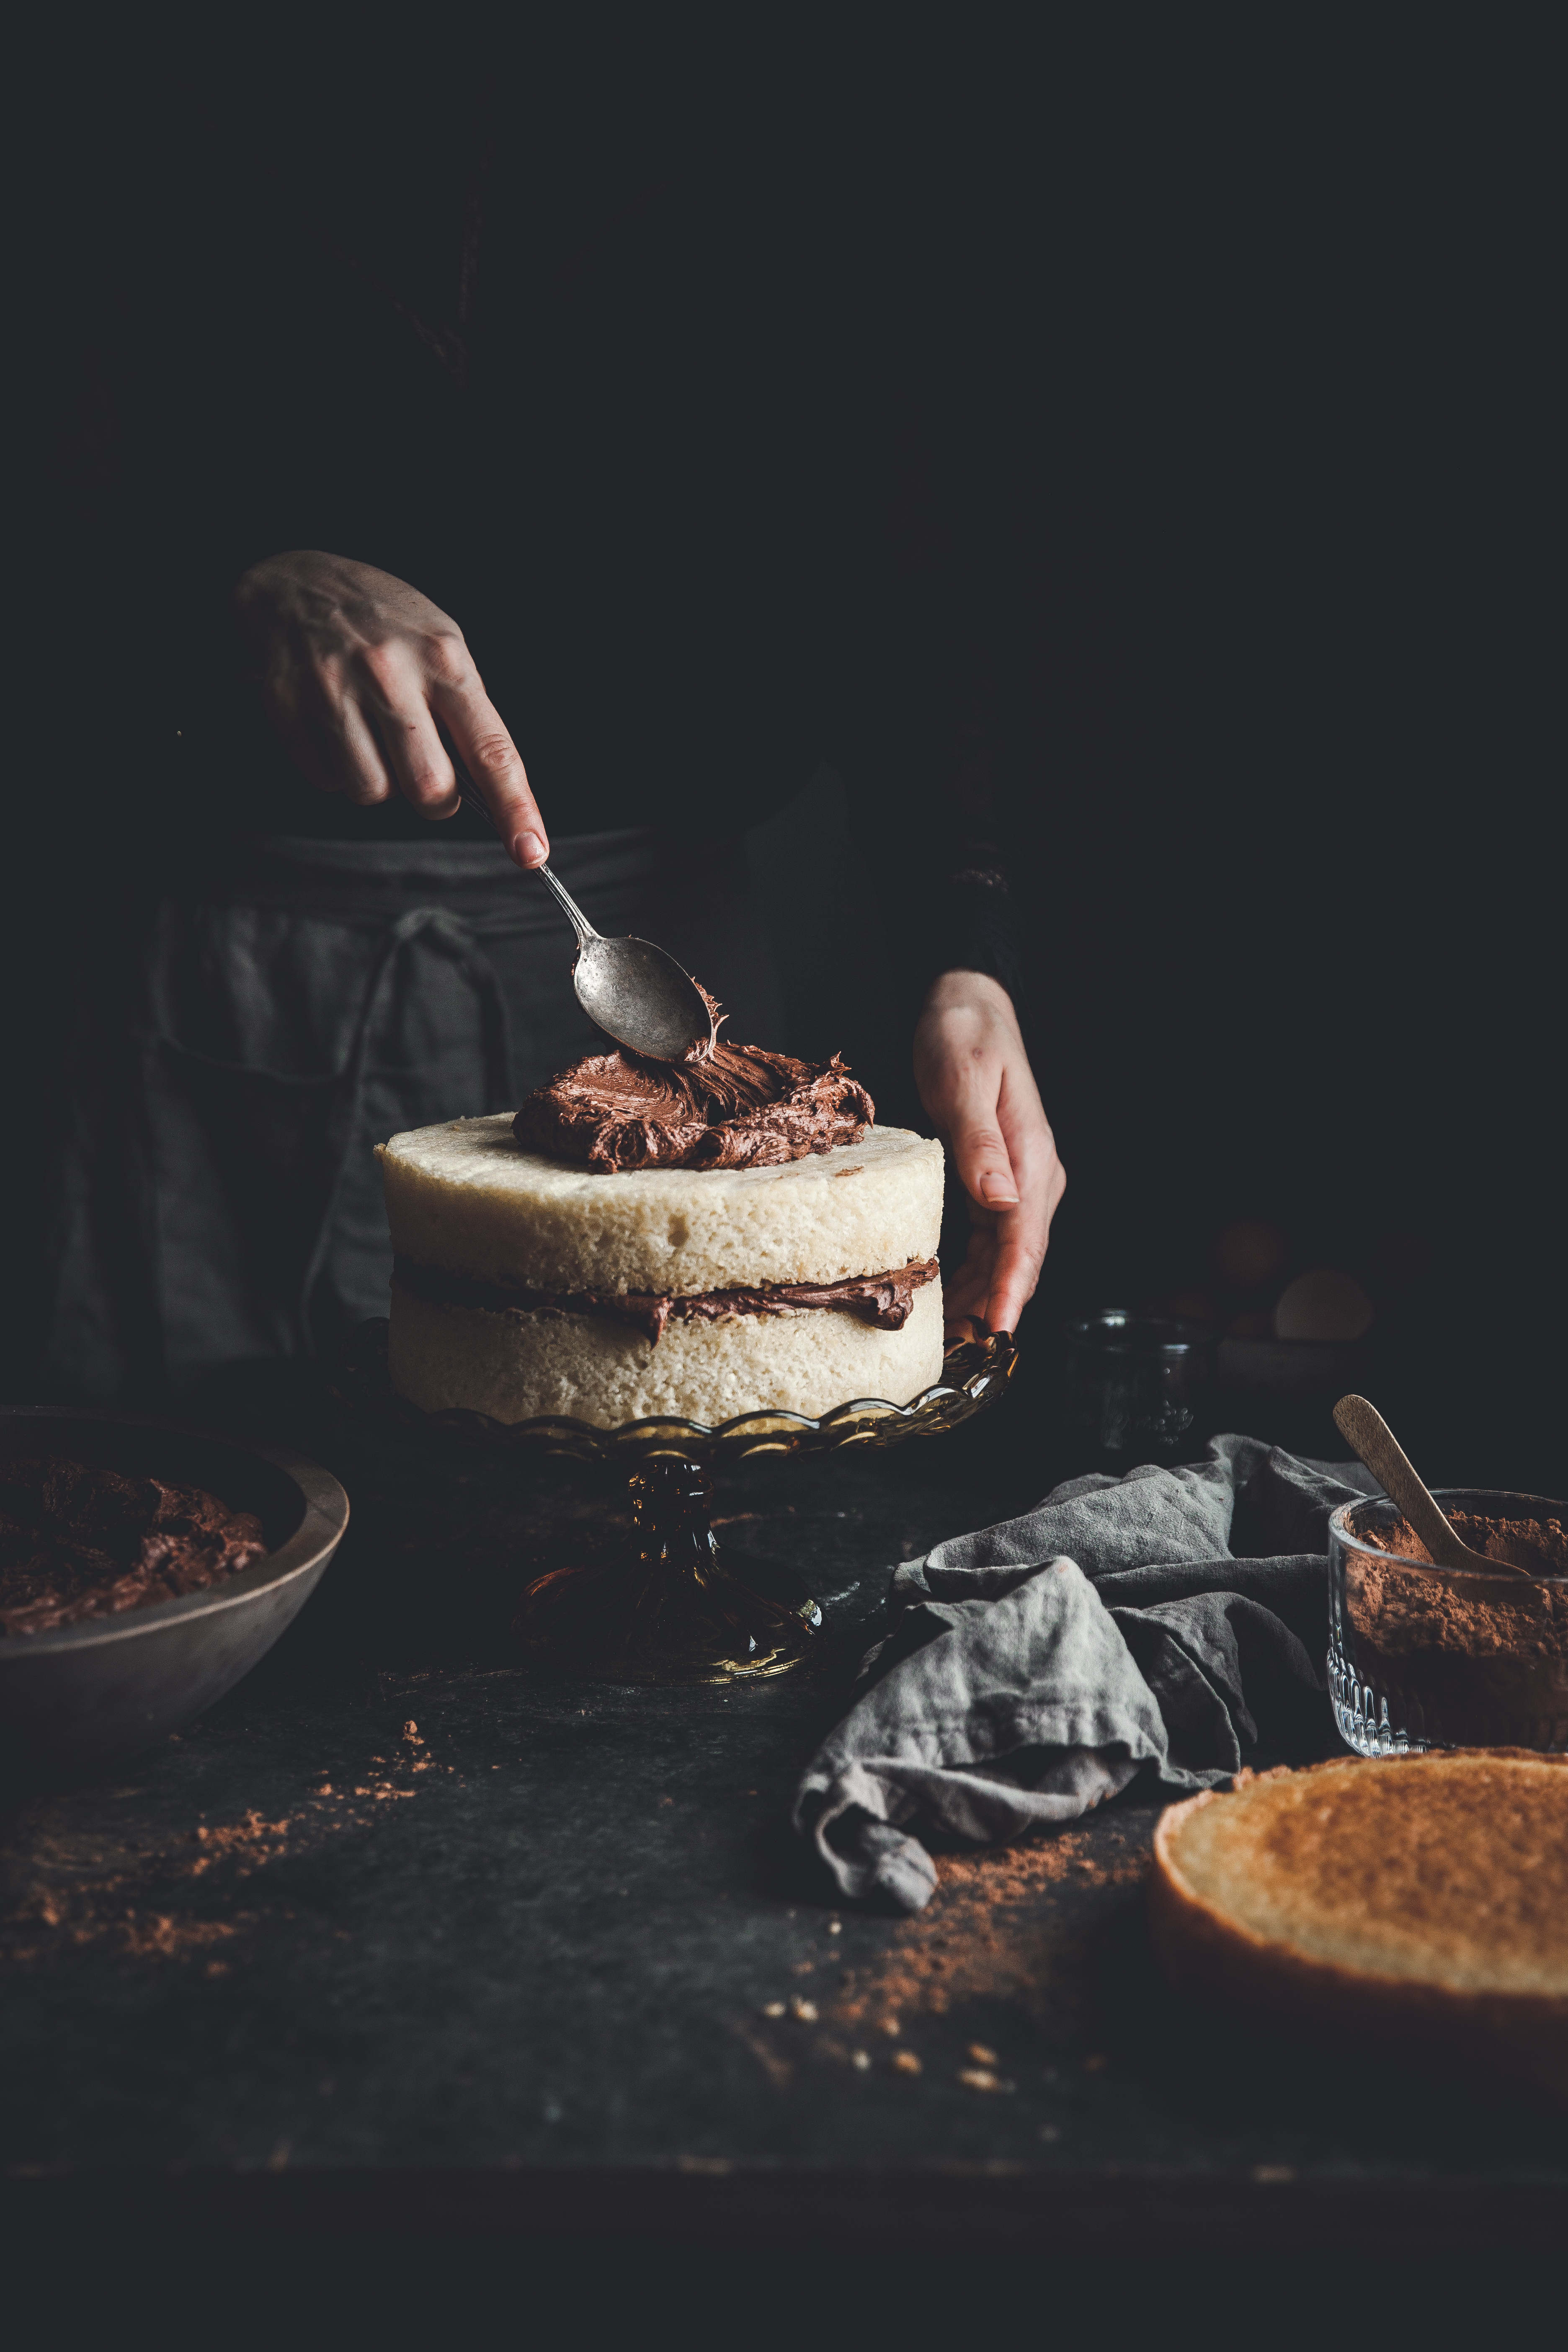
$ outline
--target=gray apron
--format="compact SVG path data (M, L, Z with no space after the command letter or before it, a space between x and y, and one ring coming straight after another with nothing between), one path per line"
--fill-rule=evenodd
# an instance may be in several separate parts
M55 1244L58 1264L46 1374L48 1393L93 1400L179 1394L222 1363L330 1350L363 1317L385 1312L391 1260L374 1144L400 1130L475 1113L510 1111L557 1070L607 1043L580 1010L571 985L574 937L546 890L484 843L350 843L270 836L220 849L192 880L152 907L133 967L90 990L75 1058ZM770 939L752 902L739 836L700 843L640 830L557 840L551 863L599 929L655 937L722 999L741 1040L778 1034L777 982Z

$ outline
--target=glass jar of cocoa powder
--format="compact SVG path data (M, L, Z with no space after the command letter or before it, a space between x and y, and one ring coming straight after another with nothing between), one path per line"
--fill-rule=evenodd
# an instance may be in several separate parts
M1436 1568L1395 1505L1384 1497L1346 1503L1330 1517L1330 1679L1336 1723L1349 1747L1367 1757L1444 1747L1513 1746L1549 1752L1568 1748L1568 1505L1504 1491L1437 1489L1435 1496L1468 1548L1500 1563L1496 1574ZM1532 1570L1529 1578L1508 1572L1509 1561Z

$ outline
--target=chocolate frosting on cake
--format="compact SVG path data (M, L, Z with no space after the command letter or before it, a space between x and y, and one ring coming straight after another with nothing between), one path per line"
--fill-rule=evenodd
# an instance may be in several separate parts
M207 1492L151 1478L133 1478L63 1457L43 1455L0 1464L0 1635L33 1633L162 1601L200 1590L246 1567L267 1552L259 1518L233 1509Z
M656 1346L669 1320L716 1321L731 1316L776 1314L796 1309L837 1309L884 1330L900 1330L910 1317L914 1291L938 1276L938 1261L914 1261L900 1268L823 1285L746 1286L689 1295L550 1292L494 1283L427 1266L399 1257L395 1264L395 1280L436 1303L484 1308L488 1311L607 1316L635 1326Z
M644 1057L622 1049L585 1057L531 1095L517 1113L512 1130L520 1143L605 1172L659 1167L721 1168L779 1165L858 1141L874 1119L874 1104L864 1087L849 1076L840 1055L823 1065L717 1039L717 1004L702 991L715 1021L711 1037L677 1064Z

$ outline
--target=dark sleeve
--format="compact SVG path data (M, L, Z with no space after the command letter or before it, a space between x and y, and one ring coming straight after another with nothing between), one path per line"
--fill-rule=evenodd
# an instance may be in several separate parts
M240 223L216 259L201 238L168 247L160 268L129 292L129 261L105 292L81 372L100 369L110 426L101 491L74 552L99 595L113 595L116 627L97 665L104 674L93 730L104 747L86 778L104 824L129 818L139 798L120 789L128 759L147 764L146 821L163 836L196 838L210 829L306 829L338 808L297 776L275 739L240 644L232 598L238 576L262 557L301 545L338 551L414 582L447 609L462 579L461 390L392 304L331 249L293 235L269 246Z
M900 664L858 703L840 737L855 840L876 878L886 924L911 1017L937 976L962 969L989 975L1006 989L1023 1023L1026 1018L1023 945L1005 815L1012 784L1008 698L991 666L950 645L945 663L937 647L917 667Z
M838 560L829 592L833 644L828 734L849 791L854 837L877 880L889 940L911 1017L934 980L945 971L972 970L998 981L1026 1022L1024 940L1011 870L1009 813L1025 808L1036 648L1041 634L1027 607L1035 566L1018 540L1019 487L988 413L892 385L876 425L855 449L853 474L836 482Z
M438 602L457 538L452 487L458 411L457 387L376 289L329 254L308 266L295 257L235 278L203 318L204 340L197 364L211 383L200 437L193 436L181 454L181 505L192 593L225 606L239 574L265 556L297 546L326 548L415 581Z

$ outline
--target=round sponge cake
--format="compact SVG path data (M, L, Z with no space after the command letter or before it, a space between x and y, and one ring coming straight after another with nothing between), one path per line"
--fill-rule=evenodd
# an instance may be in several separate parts
M859 1142L773 1167L595 1171L519 1146L504 1114L399 1134L379 1150L394 1248L411 1274L394 1280L389 1364L395 1389L426 1412L465 1406L510 1423L542 1415L576 1417L605 1427L655 1416L681 1416L711 1426L750 1411L787 1410L816 1417L845 1402L875 1396L903 1405L942 1375L942 1318L940 1281L915 1287L901 1328L882 1328L846 1304L671 1315L657 1337L593 1301L628 1297L702 1300L714 1293L833 1285L895 1272L934 1258L940 1234L944 1163L941 1145L902 1130L872 1129Z
M1419 2057L1447 2074L1461 2065L1563 2098L1568 2089L1568 1757L1496 1748L1377 1759L1335 1759L1301 1770L1238 1775L1231 1792L1207 1791L1166 1810L1157 1828L1149 1894L1154 1944L1177 1989L1215 1999L1232 2021L1250 2013L1279 2042L1316 2030L1342 2055L1357 2045Z
M941 1144L896 1129L872 1129L860 1142L776 1166L731 1170L662 1169L599 1173L517 1145L509 1118L500 1114L400 1133L379 1150L394 1247L399 1255L449 1272L547 1290L692 1295L744 1285L826 1283L894 1268L936 1255L942 1215L943 1158Z

